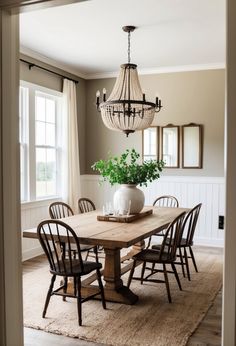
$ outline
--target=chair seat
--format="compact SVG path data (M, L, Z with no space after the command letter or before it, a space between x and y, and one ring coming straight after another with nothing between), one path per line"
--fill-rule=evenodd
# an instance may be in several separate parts
M164 252L162 254L160 259L160 248L156 249L146 249L133 256L133 260L134 259L138 261L148 262L163 263L163 262L168 263L173 262L174 259L168 253Z
M182 247L191 246L193 245L193 243L192 241L189 245L187 242L187 239L186 238L182 238L179 245L178 246L178 247ZM159 250L160 250L161 244L155 244L157 245L153 245L152 248L152 249ZM171 239L167 238L166 243L167 244L169 244L170 240Z
M187 239L186 238L182 238L179 245L180 246L182 247L183 245L183 247L188 246L192 246L193 245L193 241L189 243L187 243Z
M56 264L56 269L54 270L51 269L50 272L57 275L64 276L75 276L80 275L80 276L88 274L94 270L103 268L101 263L86 261L83 262L83 272L80 263L80 261L76 259L72 261L72 268L70 268L70 261L65 259L64 263L65 263L66 270L65 271L63 270L64 266L62 261L59 261L60 265Z

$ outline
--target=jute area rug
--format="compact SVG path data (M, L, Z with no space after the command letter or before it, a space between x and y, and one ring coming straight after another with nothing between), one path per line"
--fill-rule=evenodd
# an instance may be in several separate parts
M52 296L48 309L46 318L42 320L41 316L46 295L51 277L47 265L24 275L24 326L39 329L49 332L109 345L120 346L128 345L133 346L179 346L186 345L189 337L194 331L210 307L222 284L222 256L199 251L195 254L200 273L192 272L192 278L191 283L180 275L183 291L179 291L173 275L169 274L171 292L173 303L168 303L164 284L148 283L141 285L139 281L132 281L131 288L139 297L139 301L133 306L107 302L107 311L103 309L100 301L93 300L83 303L82 309L83 326L79 327L77 319L77 307L75 299L68 299L65 303L60 296ZM126 284L128 274L122 278ZM136 270L136 275L140 270L140 266Z

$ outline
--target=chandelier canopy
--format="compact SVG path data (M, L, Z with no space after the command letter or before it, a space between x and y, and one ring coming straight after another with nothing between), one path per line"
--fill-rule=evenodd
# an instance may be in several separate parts
M128 33L128 63L120 65L120 72L113 89L108 99L106 101L106 89L103 89L103 102L100 104L100 92L97 90L96 97L96 104L97 108L101 113L102 119L106 127L112 130L123 131L127 136L137 130L142 130L151 126L155 112L158 112L162 109L161 100L156 97L156 103L146 102L145 95L142 91L137 72L137 65L130 63L130 33L135 30L135 26L126 26L121 29Z

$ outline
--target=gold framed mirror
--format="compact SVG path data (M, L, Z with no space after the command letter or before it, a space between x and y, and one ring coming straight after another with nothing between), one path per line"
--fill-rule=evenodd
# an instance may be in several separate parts
M183 125L182 128L182 168L202 168L202 161L203 141L203 137L202 135L203 129L202 125L197 124L193 123L189 123L191 124Z
M179 130L179 126L176 126L172 124L168 124L167 126L161 127L161 153L160 157L165 163L165 168L179 168L179 135L180 131Z

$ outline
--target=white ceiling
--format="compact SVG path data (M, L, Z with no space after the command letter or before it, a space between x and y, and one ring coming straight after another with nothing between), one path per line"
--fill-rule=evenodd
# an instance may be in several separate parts
M89 78L95 77L101 74L118 71L120 63L127 63L127 34L122 31L122 25L134 25L139 28L131 35L131 62L136 63L139 69L146 73L163 70L184 69L190 66L194 69L223 66L225 62L225 0L91 0L83 2L31 12L20 14L20 39L22 52L32 51L66 66L69 70Z

